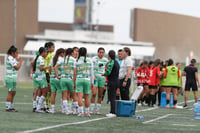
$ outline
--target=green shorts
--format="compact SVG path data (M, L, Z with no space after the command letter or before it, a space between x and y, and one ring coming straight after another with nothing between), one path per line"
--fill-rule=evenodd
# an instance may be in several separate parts
M34 85L36 89L37 91L39 87L42 88L48 87L48 86L45 76L42 80L35 80L35 81Z
M5 81L8 91L16 91L17 80L18 79L14 78L5 77Z
M99 87L104 88L105 87L105 83L106 83L105 77L96 77L96 81L94 83L94 87Z
M90 80L81 79L77 78L76 81L76 92L79 93L83 92L85 94L90 94L91 87L91 83Z
M57 92L55 91L61 92L61 90L60 81L56 79L52 78L50 78L50 79L51 92Z
M73 80L65 78L62 78L60 83L61 85L62 91L63 91L67 90L71 92L75 92L75 90L73 88Z

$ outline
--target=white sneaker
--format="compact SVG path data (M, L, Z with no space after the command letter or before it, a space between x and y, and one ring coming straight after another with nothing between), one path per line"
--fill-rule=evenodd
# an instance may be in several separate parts
M54 114L55 112L55 111L50 109L49 112L49 113Z
M106 114L106 117L116 117L116 114L108 113L110 114Z
M98 111L97 110L95 114L97 115L101 115L102 114Z
M83 117L84 115L84 113L80 113L76 116Z
M91 117L90 113L85 113L85 116L90 117Z

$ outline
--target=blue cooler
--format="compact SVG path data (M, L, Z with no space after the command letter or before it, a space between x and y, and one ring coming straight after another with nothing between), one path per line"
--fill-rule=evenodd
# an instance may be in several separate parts
M165 108L167 104L166 96L166 92L162 92L161 95L161 101L160 106L161 108Z
M117 116L122 117L133 117L131 116L135 115L135 102L133 101L120 100L116 100L116 104L115 111Z

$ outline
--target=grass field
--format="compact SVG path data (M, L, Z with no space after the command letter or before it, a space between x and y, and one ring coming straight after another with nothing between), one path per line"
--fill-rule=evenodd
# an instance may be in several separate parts
M55 133L60 133L64 132L71 133L108 133L162 133L200 133L200 120L193 120L193 112L191 109L193 106L193 97L191 92L190 98L189 109L163 109L159 108L137 107L136 115L140 115L144 116L144 119L138 120L134 117L130 118L121 117L113 118L108 118L104 116L109 110L109 106L106 102L107 98L103 101L102 110L103 115L92 115L90 118L86 117L79 117L71 115L65 115L60 113L52 114L42 114L32 113L32 85L24 84L18 84L17 94L15 100L15 108L20 112L13 113L9 112L5 112L5 100L7 93L6 88L2 87L0 89L0 133L28 132ZM58 111L60 108L60 94L58 94L57 99L56 110ZM183 105L183 97L179 96L179 105Z

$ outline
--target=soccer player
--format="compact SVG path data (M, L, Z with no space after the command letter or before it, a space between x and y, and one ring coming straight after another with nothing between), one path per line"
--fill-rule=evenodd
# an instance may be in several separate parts
M43 104L47 95L48 90L47 87L48 87L45 74L45 69L49 69L49 66L45 67L44 66L44 59L47 55L47 52L45 48L44 47L40 47L39 50L39 55L36 56L38 57L36 57L33 65L33 69L35 81L35 85L37 92L36 91L37 95L36 101L38 101L37 106L35 112L42 113L45 111L41 110L41 107Z
M62 68L60 67L63 65L61 65L63 62L63 58L65 54L65 50L62 48L61 48L57 50L55 56L53 57L53 61L51 63L50 79L51 93L51 108L49 112L51 113L55 113L55 102L56 94L57 90L58 92L60 91L61 93L61 87L60 83L61 75Z
M45 42L45 47L47 50L47 55L44 59L45 67L51 66L50 65L50 64L52 60L54 55L53 56L54 49L55 51L55 46L53 42L47 42L46 44ZM48 83L48 93L46 98L46 102L45 100L46 103L44 103L46 107L47 105L47 111L48 111L50 106L51 100L50 101L51 97L51 93L50 82L50 76L49 71L47 68L45 71L47 83Z
M194 95L195 103L197 103L198 97L198 88L199 86L200 88L200 85L198 77L198 69L195 67L196 63L196 59L192 59L191 62L192 63L188 66L184 68L183 75L186 75L185 91L185 103L183 107L186 108L187 106L187 101L190 90L192 88L193 93ZM197 82L198 83L198 87L197 84Z
M167 103L166 108L169 108L170 94L172 90L173 93L173 108L177 109L176 108L177 101L178 87L178 81L180 77L179 69L175 66L174 67L173 60L171 59L168 60L168 65L165 70L164 75L165 81L167 86L166 89L167 97L166 95Z
M11 46L8 50L7 53L8 55L6 63L6 72L5 81L8 91L7 97L6 100L6 111L11 112L16 112L18 111L14 109L13 104L14 98L16 93L17 77L17 72L20 68L22 64L22 60L23 61L21 57L18 57L18 50L15 46Z
M160 75L161 75L159 66L160 64L160 59L156 59L154 63L153 62L153 66L150 68L149 83L149 91L150 89L149 101L148 105L152 107L154 107L154 104L156 99L155 94L157 90L159 82Z
M141 64L140 67L138 67L135 73L137 77L137 86L141 86L140 85L144 87L143 91L142 92L139 97L138 101L138 105L144 105L144 100L145 102L147 97L148 99L149 95L149 88L148 83L149 73L148 62L144 60ZM143 99L143 97L144 93L145 95Z
M115 52L112 50L110 50L108 54L108 58L109 62L106 65L106 71L103 75L107 76L108 78L108 98L110 102L110 113L105 115L108 117L114 117L116 116L115 111L115 105L116 95L116 91L118 84L116 84L118 81L119 69L119 65L117 61L115 59Z
M106 81L104 76L101 75L104 73L105 69L105 64L106 64L108 60L104 57L105 51L105 49L101 47L100 47L97 52L98 52L98 56L93 57L92 60L94 67L95 80L94 87L92 89L92 94L90 108L90 112L91 114L96 113L94 114L100 114L100 111L102 99L104 89ZM95 113L94 110L95 106L95 101L97 92L98 90L98 97L96 107Z
M74 66L73 86L74 90L76 87L76 91L78 96L79 112L78 116L84 116L83 103L83 98L82 100L83 96L85 100L85 114L86 116L90 116L89 111L89 96L91 87L93 87L94 79L93 63L92 62L89 58L85 57L87 56L87 49L83 47L82 46L79 50L79 54L78 58L75 63Z
M73 101L72 106L73 114L77 114L78 112L78 105L77 96L75 90L74 88L73 90L73 74L74 64L76 60L73 56L73 50L72 48L68 48L66 51L66 56L64 60L64 64L63 71L61 73L61 85L62 91L63 97L62 95L63 102L64 104L64 100L68 100L65 98L69 97L70 93L72 95ZM69 107L66 112L66 114L67 114L71 113Z

